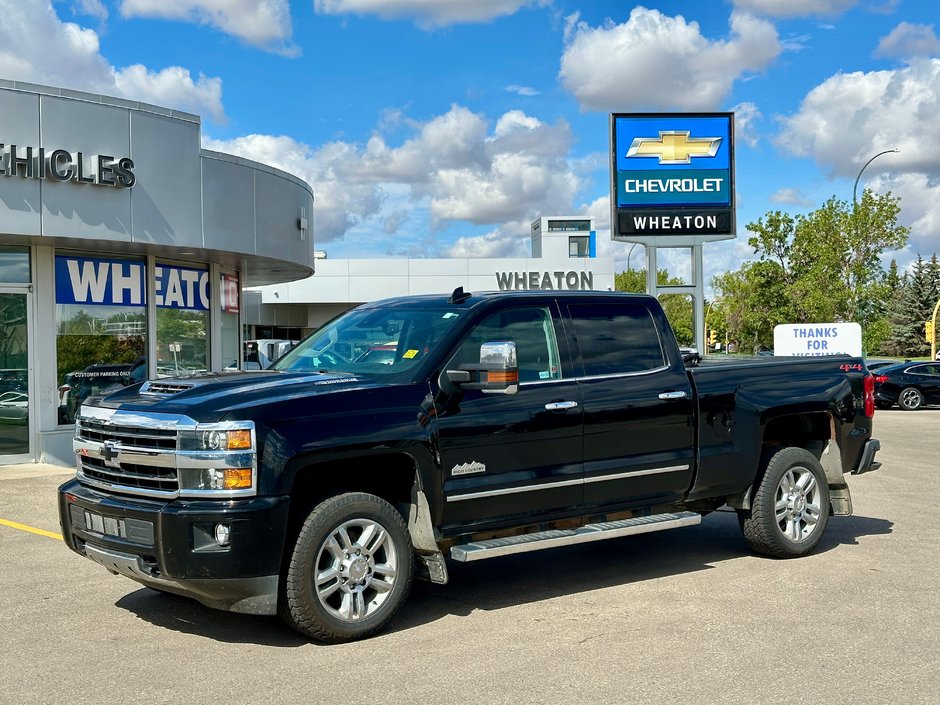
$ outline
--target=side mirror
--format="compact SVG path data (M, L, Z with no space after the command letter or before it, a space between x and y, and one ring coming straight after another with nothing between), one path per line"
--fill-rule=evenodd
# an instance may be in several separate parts
M456 370L446 370L446 377L453 384L464 389L479 389L485 393L498 394L515 394L518 390L518 363L515 343L511 341L494 341L481 344L480 350L480 363L473 365L463 364Z

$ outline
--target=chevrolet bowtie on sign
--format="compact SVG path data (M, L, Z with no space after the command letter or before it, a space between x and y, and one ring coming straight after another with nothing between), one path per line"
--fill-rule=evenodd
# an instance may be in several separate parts
M690 138L690 131L661 131L657 139L635 137L626 157L658 157L658 164L690 164L692 157L715 157L722 140L722 137Z
M612 212L615 239L653 242L661 236L703 236L707 239L723 239L734 236L733 131L733 113L711 113L707 114L611 114Z

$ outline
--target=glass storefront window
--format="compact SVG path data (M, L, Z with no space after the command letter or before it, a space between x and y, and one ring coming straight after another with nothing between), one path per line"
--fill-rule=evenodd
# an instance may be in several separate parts
M220 307L221 323L221 348L223 371L235 371L239 369L239 314L240 292L239 282L237 274L232 272L222 272L221 277L221 303Z
M16 284L21 283L30 283L30 256L28 247L0 245L0 283Z
M209 270L165 264L157 264L154 271L155 284L157 377L184 376L208 370L209 284Z
M56 311L56 339L58 386L58 420L60 424L73 423L82 402L88 397L108 393L124 386L142 381L147 378L146 345L146 265L143 261L63 255L57 254L55 259Z

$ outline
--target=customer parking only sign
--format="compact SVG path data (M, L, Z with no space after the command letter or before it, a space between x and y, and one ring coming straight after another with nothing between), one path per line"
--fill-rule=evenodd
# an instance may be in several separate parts
M777 325L774 330L774 356L812 357L845 354L856 356L862 356L862 341L861 328L858 323L808 323L804 324L785 324Z

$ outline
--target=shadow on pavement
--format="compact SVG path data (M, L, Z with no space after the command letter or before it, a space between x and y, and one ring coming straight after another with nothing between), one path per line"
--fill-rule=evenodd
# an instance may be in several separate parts
M493 610L551 599L556 597L709 569L719 562L752 556L739 530L735 512L728 510L710 514L700 526L516 555L469 564L449 562L450 582L446 587L415 581L411 596L387 631L403 631L450 616L467 616L475 610ZM159 627L230 643L247 643L283 647L297 647L309 643L274 617L256 617L213 610L187 598L158 593L144 587L119 599L116 605ZM893 523L883 519L856 516L831 518L826 534L814 553L828 552L841 546L857 545L860 537L892 533Z

